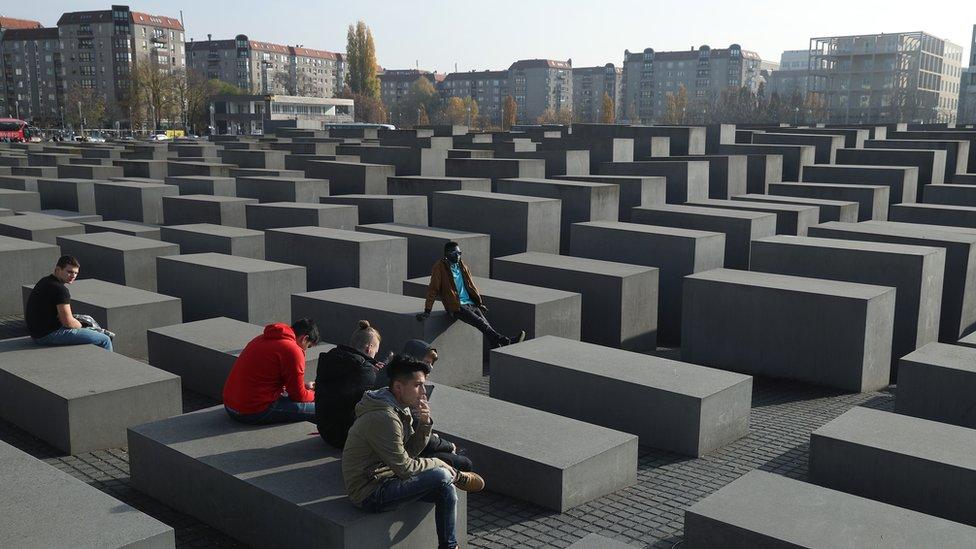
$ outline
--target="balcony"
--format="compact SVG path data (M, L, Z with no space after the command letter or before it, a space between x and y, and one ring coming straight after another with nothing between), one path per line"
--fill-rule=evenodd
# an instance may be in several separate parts
M165 43L166 39L165 34L161 35L154 35L149 39L154 43Z

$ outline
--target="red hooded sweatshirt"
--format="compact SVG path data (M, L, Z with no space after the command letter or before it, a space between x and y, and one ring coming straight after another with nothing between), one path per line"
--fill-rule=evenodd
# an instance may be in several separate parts
M314 402L314 392L305 388L304 374L305 370L305 353L297 343L295 334L291 327L282 322L266 325L263 334L250 341L235 362L223 389L223 405L243 415L263 412L287 390L289 399L296 402Z

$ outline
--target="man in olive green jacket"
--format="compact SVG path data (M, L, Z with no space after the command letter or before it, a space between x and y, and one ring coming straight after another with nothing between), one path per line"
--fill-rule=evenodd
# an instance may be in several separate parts
M427 444L432 427L425 383L430 370L429 365L404 356L397 356L385 367L390 380L388 387L366 392L356 408L356 420L348 434L342 456L342 472L347 492L352 503L369 512L385 512L415 501L435 503L435 520L440 548L457 548L455 530L457 497L454 486L467 491L478 491L484 488L484 481L476 474L457 471L440 459L418 457ZM411 409L416 408L418 419L414 430Z

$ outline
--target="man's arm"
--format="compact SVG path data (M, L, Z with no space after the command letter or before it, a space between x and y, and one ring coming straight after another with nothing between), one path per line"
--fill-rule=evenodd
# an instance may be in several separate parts
M78 329L84 327L78 320L74 318L71 309L70 303L57 304L57 314L59 322L66 328L73 329Z
M315 395L314 391L310 390L306 387L304 379L305 365L305 356L296 346L286 359L288 363L283 365L285 381L285 386L290 400L294 402L310 402L314 401Z
M415 423L415 428L413 433L406 443L406 450L409 455L416 456L420 454L426 447L430 438L432 429L432 423L426 423L418 419Z
M381 459L400 479L405 480L421 472L445 465L443 461L435 458L411 458L403 445L403 425L398 419L385 415L377 414L371 419L371 423L366 430L368 443Z

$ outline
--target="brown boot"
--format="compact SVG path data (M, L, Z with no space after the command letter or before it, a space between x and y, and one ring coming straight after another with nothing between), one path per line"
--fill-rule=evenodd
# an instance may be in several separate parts
M472 472L468 472L458 471L458 478L454 481L454 485L459 489L466 492L479 492L485 488L485 480L479 475Z

